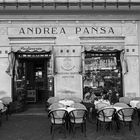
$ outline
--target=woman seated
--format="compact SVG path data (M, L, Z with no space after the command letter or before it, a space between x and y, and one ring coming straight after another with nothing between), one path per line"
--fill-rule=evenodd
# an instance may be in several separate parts
M95 98L96 98L96 96L93 91L93 90L89 88L86 92L84 96L83 102L92 103L93 103Z
M84 96L83 103L86 107L88 111L88 118L93 118L93 117L92 114L93 116L93 111L95 107L94 102L94 101L96 97L96 95L94 93L92 88L88 88L88 90L86 92Z

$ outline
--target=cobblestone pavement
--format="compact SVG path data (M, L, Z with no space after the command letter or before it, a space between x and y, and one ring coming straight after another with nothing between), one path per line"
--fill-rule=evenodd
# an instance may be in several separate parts
M45 114L37 114L36 115L32 114L24 115L26 114L14 114L11 116L10 117L8 121L5 120L5 118L3 118L3 123L1 127L0 128L0 140L51 140L50 129L49 125L49 121L47 117L47 113ZM87 137L84 137L84 136L80 129L76 129L76 133L74 137L73 136L71 133L70 135L67 131L67 136L65 139L63 132L60 130L55 131L54 140L140 140L140 126L137 125L137 121L136 119L135 124L136 135L134 135L133 131L131 132L126 128L121 130L120 132L116 132L115 130L110 130L112 131L106 130L104 136L102 131L96 132L96 126L95 121L87 121Z

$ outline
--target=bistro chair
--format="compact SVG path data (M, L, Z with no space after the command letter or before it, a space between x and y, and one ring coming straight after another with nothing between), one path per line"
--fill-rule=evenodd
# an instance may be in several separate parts
M64 108L66 106L64 104L58 103L54 103L50 105L48 109L49 111L54 110L61 108Z
M120 127L121 123L123 127L124 125L124 127L127 126L129 127L129 131L131 131L133 129L134 130L134 134L136 134L133 123L134 113L135 115L135 109L130 107L128 108L123 108L117 111L118 118L118 122L119 124L118 125L120 130Z
M3 108L2 112L5 113L7 121L8 119L10 114L11 114L10 110L10 106L12 102L12 98L10 97L5 97L1 98L1 100L4 106L4 110Z
M97 113L96 120L97 120L96 125L96 131L98 131L98 127L101 126L99 127L103 127L103 136L105 132L105 130L107 127L108 125L109 131L111 127L112 129L112 124L113 120L116 110L115 108L107 107L108 108L104 108L98 111Z
M49 112L48 116L50 120L51 125L50 126L50 132L52 136L52 140L54 137L54 133L57 128L60 128L64 130L64 135L66 138L66 125L67 121L68 113L65 109L55 109L57 110L53 110Z
M138 126L140 122L140 103L139 101L136 105L136 107L138 118Z
M76 128L81 126L81 131L84 132L84 136L86 137L86 122L87 110L85 109L76 109L69 112L69 123L70 127L69 131L72 131L73 133L73 137L75 135L76 129Z
M120 103L124 103L128 105L131 103L129 102L133 99L126 97L120 97L119 100Z
M2 124L2 111L4 107L3 103L1 101L0 104L0 127Z

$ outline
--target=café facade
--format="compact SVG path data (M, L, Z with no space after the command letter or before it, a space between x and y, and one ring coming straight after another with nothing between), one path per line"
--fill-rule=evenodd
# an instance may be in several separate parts
M83 92L85 87L91 87L98 96L102 89L109 89L114 88L122 96L140 97L140 19L139 2L131 0L127 1L116 0L108 1L103 0L99 1L85 0L68 1L64 0L40 1L42 0L28 0L24 1L20 0L7 0L0 2L0 56L0 97L7 96L11 96L15 101L20 97L26 96L28 102L41 102L50 97L50 96L69 97L78 97L83 99Z

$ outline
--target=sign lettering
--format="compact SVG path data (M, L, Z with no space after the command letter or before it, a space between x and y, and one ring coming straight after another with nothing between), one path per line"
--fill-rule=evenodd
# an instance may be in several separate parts
M101 35L105 34L107 35L111 35L115 34L115 31L113 27L105 26L92 26L84 27L79 26L75 27L21 27L19 30L19 34L22 35L44 35L42 34L51 35L58 35L58 34L62 35L69 34L67 33L72 32L72 34L76 34L79 35L81 34L86 35L91 34L95 35L93 34Z

